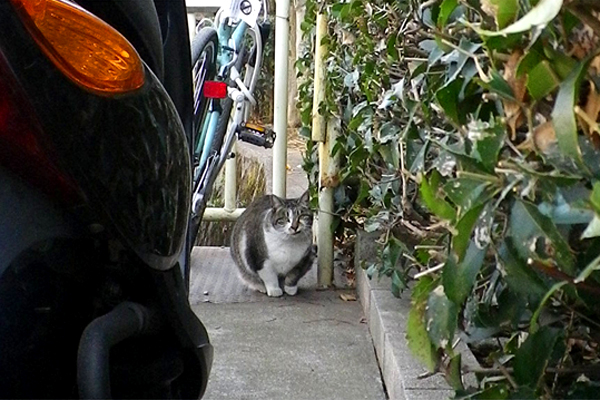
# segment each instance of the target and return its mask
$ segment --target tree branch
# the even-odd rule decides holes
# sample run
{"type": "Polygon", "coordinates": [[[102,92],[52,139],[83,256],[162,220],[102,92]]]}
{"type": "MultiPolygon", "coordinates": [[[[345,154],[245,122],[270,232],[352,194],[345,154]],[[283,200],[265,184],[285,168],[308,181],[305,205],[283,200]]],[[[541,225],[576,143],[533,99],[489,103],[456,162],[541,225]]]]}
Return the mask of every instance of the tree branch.
{"type": "Polygon", "coordinates": [[[567,274],[559,270],[558,268],[549,266],[538,260],[529,259],[527,263],[538,271],[554,279],[562,281],[566,281],[575,286],[579,290],[583,291],[595,296],[600,296],[600,287],[584,282],[575,283],[574,278],[567,274]]]}

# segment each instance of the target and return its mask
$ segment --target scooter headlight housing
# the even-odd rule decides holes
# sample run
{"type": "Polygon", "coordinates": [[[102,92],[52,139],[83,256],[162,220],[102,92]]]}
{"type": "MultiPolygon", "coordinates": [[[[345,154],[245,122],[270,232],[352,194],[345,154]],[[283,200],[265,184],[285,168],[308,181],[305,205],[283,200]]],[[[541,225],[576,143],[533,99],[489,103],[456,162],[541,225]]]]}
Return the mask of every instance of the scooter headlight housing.
{"type": "Polygon", "coordinates": [[[118,32],[108,24],[77,5],[65,0],[9,0],[14,4],[31,35],[46,55],[63,74],[80,86],[95,93],[103,95],[112,95],[126,93],[140,88],[144,83],[144,70],[142,62],[134,47],[118,32]]]}

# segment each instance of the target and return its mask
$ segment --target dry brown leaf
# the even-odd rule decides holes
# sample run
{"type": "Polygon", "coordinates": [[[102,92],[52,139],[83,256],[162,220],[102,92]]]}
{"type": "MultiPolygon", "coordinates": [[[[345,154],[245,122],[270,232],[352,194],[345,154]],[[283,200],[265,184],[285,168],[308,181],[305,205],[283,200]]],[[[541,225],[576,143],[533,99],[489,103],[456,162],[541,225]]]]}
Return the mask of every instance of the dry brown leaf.
{"type": "Polygon", "coordinates": [[[600,112],[600,96],[593,82],[589,81],[590,89],[584,106],[582,110],[585,114],[582,119],[581,115],[577,114],[579,123],[585,132],[590,138],[596,148],[600,148],[600,138],[598,130],[598,125],[597,123],[600,112]]]}
{"type": "Polygon", "coordinates": [[[590,69],[594,70],[593,71],[592,73],[596,72],[595,73],[595,75],[598,75],[600,72],[600,56],[595,56],[590,63],[590,69]]]}
{"type": "Polygon", "coordinates": [[[582,26],[577,28],[573,30],[572,35],[573,36],[569,41],[572,47],[569,53],[576,58],[581,60],[588,56],[593,50],[596,46],[595,34],[593,30],[590,26],[583,24],[582,26]]]}
{"type": "Polygon", "coordinates": [[[544,153],[557,141],[555,132],[554,127],[551,121],[548,121],[536,127],[533,132],[533,139],[536,149],[541,152],[544,153]]]}
{"type": "Polygon", "coordinates": [[[340,294],[340,298],[344,301],[356,301],[357,299],[356,295],[352,293],[342,293],[344,294],[340,294]]]}
{"type": "MultiPolygon", "coordinates": [[[[526,92],[526,76],[517,77],[516,74],[518,64],[523,55],[523,53],[519,50],[512,53],[510,57],[504,66],[504,72],[503,76],[511,88],[515,97],[519,102],[523,102],[526,92]]],[[[503,102],[508,125],[510,129],[510,138],[514,141],[516,137],[516,130],[524,123],[524,116],[520,106],[517,102],[505,100],[503,102]]]]}

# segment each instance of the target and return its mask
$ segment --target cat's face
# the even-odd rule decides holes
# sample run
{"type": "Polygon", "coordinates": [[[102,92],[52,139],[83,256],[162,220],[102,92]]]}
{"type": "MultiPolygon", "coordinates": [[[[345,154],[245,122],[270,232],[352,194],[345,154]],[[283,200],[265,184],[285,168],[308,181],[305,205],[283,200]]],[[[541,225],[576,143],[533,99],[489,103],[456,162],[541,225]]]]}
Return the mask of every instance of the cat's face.
{"type": "Polygon", "coordinates": [[[273,196],[273,211],[271,215],[271,222],[274,229],[279,232],[292,236],[300,234],[306,235],[312,233],[312,228],[313,214],[309,207],[309,195],[307,190],[300,198],[294,199],[283,199],[273,196]]]}

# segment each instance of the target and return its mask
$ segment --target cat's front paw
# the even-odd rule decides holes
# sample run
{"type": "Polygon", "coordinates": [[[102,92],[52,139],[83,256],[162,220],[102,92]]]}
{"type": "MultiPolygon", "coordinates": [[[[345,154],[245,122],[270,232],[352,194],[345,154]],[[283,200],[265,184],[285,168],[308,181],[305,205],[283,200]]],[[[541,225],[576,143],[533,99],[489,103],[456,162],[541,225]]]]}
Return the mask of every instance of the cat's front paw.
{"type": "Polygon", "coordinates": [[[284,288],[285,293],[291,296],[296,295],[298,290],[297,284],[296,286],[289,286],[285,285],[284,288]]]}
{"type": "Polygon", "coordinates": [[[281,288],[277,287],[278,288],[267,288],[267,295],[271,297],[281,297],[283,294],[283,292],[281,288]]]}
{"type": "Polygon", "coordinates": [[[257,291],[264,294],[268,292],[267,291],[264,285],[265,284],[261,284],[253,283],[248,285],[250,289],[257,291]]]}

